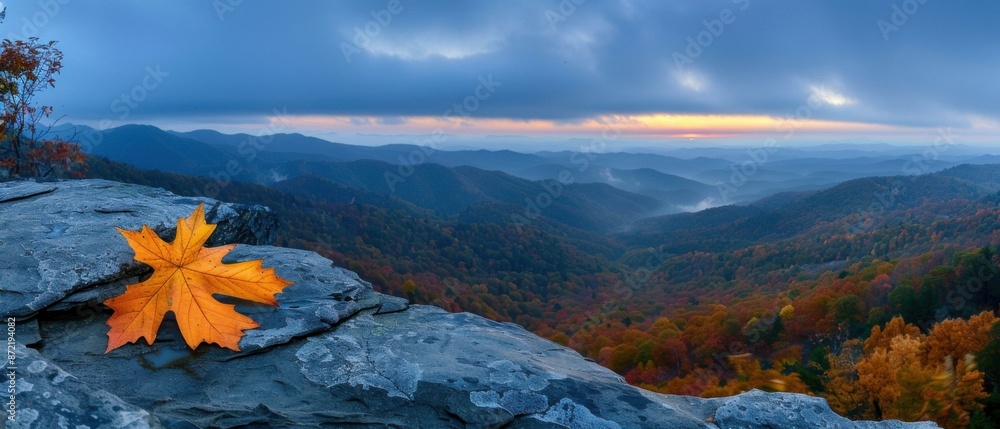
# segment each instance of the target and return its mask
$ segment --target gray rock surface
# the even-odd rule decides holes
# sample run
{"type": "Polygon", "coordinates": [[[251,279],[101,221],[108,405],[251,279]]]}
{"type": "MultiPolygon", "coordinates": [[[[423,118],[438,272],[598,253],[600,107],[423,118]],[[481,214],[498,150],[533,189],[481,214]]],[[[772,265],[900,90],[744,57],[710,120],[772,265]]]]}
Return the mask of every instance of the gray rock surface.
{"type": "Polygon", "coordinates": [[[223,263],[259,259],[265,260],[264,267],[274,267],[277,275],[294,283],[276,296],[280,303],[279,307],[256,305],[237,305],[236,310],[251,317],[260,324],[260,328],[248,331],[240,343],[241,352],[251,352],[275,345],[287,343],[294,338],[328,329],[345,319],[364,309],[373,308],[380,312],[388,312],[406,307],[406,300],[376,293],[369,283],[363,281],[355,273],[333,266],[332,262],[313,252],[268,246],[251,246],[239,245],[224,258],[223,263]]]}
{"type": "Polygon", "coordinates": [[[221,203],[210,199],[181,197],[159,189],[100,180],[41,183],[26,181],[0,183],[0,218],[4,224],[0,231],[0,297],[0,317],[25,317],[77,293],[70,302],[75,306],[98,303],[120,291],[124,284],[111,284],[118,280],[145,274],[149,268],[133,261],[133,253],[115,227],[135,230],[146,224],[168,239],[172,239],[178,218],[187,217],[199,203],[205,203],[207,221],[219,225],[208,246],[230,243],[267,244],[273,242],[277,221],[275,214],[266,207],[221,203]],[[100,294],[109,290],[116,291],[112,295],[100,294]]]}
{"type": "Polygon", "coordinates": [[[13,420],[4,420],[7,429],[52,428],[66,427],[71,428],[161,428],[159,420],[147,411],[126,402],[105,390],[94,388],[56,366],[51,361],[40,356],[38,351],[17,344],[15,352],[17,367],[15,415],[13,420]]]}
{"type": "Polygon", "coordinates": [[[856,428],[860,429],[889,428],[935,428],[939,426],[931,423],[905,424],[897,421],[877,422],[855,422],[831,412],[826,401],[821,398],[798,394],[768,394],[757,389],[734,397],[720,399],[722,403],[715,412],[715,422],[721,427],[743,428],[770,427],[795,429],[804,428],[832,428],[843,429],[856,428]]]}
{"type": "MultiPolygon", "coordinates": [[[[25,227],[23,231],[0,230],[0,294],[3,313],[17,317],[17,421],[4,423],[10,428],[89,427],[189,428],[202,427],[355,427],[682,428],[874,428],[937,427],[932,424],[852,422],[831,412],[823,400],[802,395],[751,392],[730,398],[706,399],[655,394],[625,384],[619,376],[568,349],[538,337],[513,324],[499,323],[466,313],[454,314],[429,306],[408,306],[405,300],[379,294],[356,275],[311,252],[257,245],[238,245],[226,260],[260,259],[294,284],[278,295],[279,308],[239,303],[236,309],[260,322],[261,328],[246,332],[239,353],[206,344],[189,351],[171,319],[164,320],[155,344],[128,344],[105,355],[108,310],[99,303],[142,275],[145,268],[131,261],[132,253],[113,226],[135,229],[146,222],[168,236],[177,218],[188,215],[199,200],[178,197],[160,190],[101,181],[45,183],[0,183],[0,220],[25,227]]],[[[265,209],[208,202],[217,220],[229,223],[212,240],[239,240],[260,244],[274,233],[273,215],[265,209]]]]}

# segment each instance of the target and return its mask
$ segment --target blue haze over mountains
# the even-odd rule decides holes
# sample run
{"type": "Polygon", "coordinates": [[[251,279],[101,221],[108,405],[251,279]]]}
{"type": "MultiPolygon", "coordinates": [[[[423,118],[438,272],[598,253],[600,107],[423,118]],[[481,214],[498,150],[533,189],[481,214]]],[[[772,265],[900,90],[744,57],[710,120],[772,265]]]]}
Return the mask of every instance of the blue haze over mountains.
{"type": "MultiPolygon", "coordinates": [[[[101,131],[82,126],[65,125],[54,131],[65,138],[71,135],[97,143],[85,146],[92,155],[150,170],[217,178],[220,185],[230,180],[268,185],[287,192],[329,199],[361,198],[446,216],[494,218],[498,222],[517,216],[537,215],[572,227],[601,234],[629,232],[642,242],[693,220],[714,227],[779,208],[805,204],[803,211],[820,204],[816,200],[842,183],[868,177],[900,176],[937,172],[963,164],[1000,164],[1000,156],[984,148],[954,145],[928,152],[929,147],[909,147],[873,144],[833,144],[811,147],[777,148],[762,162],[754,161],[747,148],[674,148],[652,153],[554,151],[522,153],[505,150],[433,150],[415,145],[399,144],[375,147],[336,143],[299,134],[277,134],[261,139],[245,134],[229,135],[210,130],[173,132],[146,125],[128,125],[101,131]]],[[[796,224],[793,218],[779,220],[796,224]]]]}

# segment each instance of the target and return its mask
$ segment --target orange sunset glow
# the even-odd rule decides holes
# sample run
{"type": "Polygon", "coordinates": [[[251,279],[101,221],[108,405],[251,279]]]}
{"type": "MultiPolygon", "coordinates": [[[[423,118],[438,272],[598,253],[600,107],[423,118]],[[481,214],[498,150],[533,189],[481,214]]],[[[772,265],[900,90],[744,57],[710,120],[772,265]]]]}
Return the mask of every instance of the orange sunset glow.
{"type": "Polygon", "coordinates": [[[599,135],[610,132],[641,138],[682,138],[686,139],[739,137],[768,135],[783,136],[791,132],[835,134],[842,133],[873,133],[906,131],[903,127],[876,124],[810,119],[785,118],[762,115],[645,114],[641,115],[609,115],[568,122],[537,119],[524,120],[503,118],[474,118],[421,116],[396,118],[390,121],[375,117],[359,116],[295,116],[279,118],[271,118],[272,122],[284,121],[288,127],[311,130],[362,133],[388,133],[431,134],[436,132],[459,135],[531,135],[540,136],[563,135],[599,135]]]}

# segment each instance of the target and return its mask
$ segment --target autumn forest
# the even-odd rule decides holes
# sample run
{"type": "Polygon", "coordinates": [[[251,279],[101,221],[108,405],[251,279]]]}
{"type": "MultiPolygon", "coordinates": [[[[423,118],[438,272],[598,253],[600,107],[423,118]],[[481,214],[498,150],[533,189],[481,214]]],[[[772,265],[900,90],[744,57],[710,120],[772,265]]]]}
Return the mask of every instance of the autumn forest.
{"type": "MultiPolygon", "coordinates": [[[[1000,326],[995,315],[1000,299],[1000,201],[997,165],[964,165],[928,175],[855,179],[825,190],[762,200],[731,215],[729,206],[700,212],[675,234],[657,235],[648,226],[605,236],[574,229],[550,220],[521,230],[512,223],[491,222],[502,208],[481,206],[478,214],[444,217],[408,206],[394,198],[315,182],[312,187],[298,186],[295,193],[234,181],[217,195],[222,200],[264,204],[277,210],[282,220],[278,245],[315,250],[372,282],[378,290],[455,311],[468,311],[501,321],[513,321],[559,344],[567,345],[624,376],[628,382],[657,392],[714,397],[756,389],[807,393],[825,397],[836,411],[853,418],[936,421],[946,427],[991,427],[1000,422],[1000,326]],[[889,205],[870,211],[872,195],[906,187],[889,205]]],[[[161,186],[178,193],[196,194],[211,179],[142,170],[105,160],[93,160],[88,176],[161,186]]]]}

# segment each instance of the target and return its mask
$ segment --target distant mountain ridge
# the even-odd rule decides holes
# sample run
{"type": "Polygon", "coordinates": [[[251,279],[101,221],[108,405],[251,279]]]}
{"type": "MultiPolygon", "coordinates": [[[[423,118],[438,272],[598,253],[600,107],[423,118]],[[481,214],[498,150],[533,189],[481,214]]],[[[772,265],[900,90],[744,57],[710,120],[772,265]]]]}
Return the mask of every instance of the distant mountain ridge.
{"type": "Polygon", "coordinates": [[[899,220],[906,211],[932,201],[945,203],[954,199],[975,200],[997,194],[1000,189],[1000,164],[984,165],[963,164],[940,172],[916,176],[870,177],[846,181],[826,190],[777,194],[745,207],[737,206],[725,206],[692,213],[675,214],[646,219],[635,224],[634,228],[620,236],[624,241],[636,246],[645,246],[671,242],[676,252],[689,251],[712,245],[704,237],[725,237],[737,246],[749,243],[771,242],[811,231],[813,235],[856,233],[872,230],[899,220]]]}
{"type": "MultiPolygon", "coordinates": [[[[341,163],[295,161],[285,164],[280,172],[291,177],[312,176],[322,177],[336,183],[384,195],[390,195],[446,216],[461,214],[471,207],[493,202],[502,203],[519,208],[508,214],[511,220],[517,215],[522,221],[542,216],[557,220],[570,226],[590,231],[606,232],[618,229],[641,217],[669,210],[658,200],[647,196],[632,194],[600,183],[561,184],[554,181],[529,181],[500,172],[483,170],[473,167],[450,168],[435,164],[422,164],[413,167],[413,172],[401,182],[393,185],[385,179],[385,173],[395,171],[395,165],[373,160],[361,160],[341,163]]],[[[281,182],[276,185],[295,193],[295,188],[283,186],[281,182]]]]}
{"type": "MultiPolygon", "coordinates": [[[[420,149],[414,146],[395,145],[390,147],[372,148],[332,143],[296,134],[282,134],[260,138],[247,135],[227,135],[211,131],[184,133],[167,132],[151,126],[129,125],[102,132],[100,143],[91,147],[91,154],[146,169],[213,178],[221,187],[231,180],[270,185],[289,192],[342,203],[345,198],[409,209],[428,210],[443,216],[468,216],[464,212],[472,208],[479,216],[512,219],[528,224],[542,218],[586,231],[605,233],[622,229],[633,221],[643,217],[680,211],[674,207],[650,196],[631,193],[602,183],[561,183],[553,180],[534,181],[471,166],[448,166],[427,162],[407,166],[405,177],[399,175],[399,165],[381,160],[420,149]],[[268,151],[272,148],[287,150],[282,152],[268,151]],[[308,182],[312,178],[323,178],[313,183],[308,182]],[[500,211],[489,215],[485,211],[500,211]]],[[[508,151],[469,151],[469,158],[485,163],[493,155],[511,161],[531,156],[508,151]]],[[[452,157],[456,163],[466,153],[437,152],[443,158],[452,157]]]]}
{"type": "MultiPolygon", "coordinates": [[[[284,181],[305,177],[321,177],[327,180],[306,188],[304,179],[280,186],[290,192],[302,187],[320,195],[331,195],[335,187],[341,195],[375,192],[384,203],[394,199],[447,216],[470,216],[464,211],[474,209],[476,217],[545,217],[576,228],[601,233],[624,230],[632,221],[659,215],[698,211],[724,205],[783,204],[782,192],[803,195],[832,188],[841,183],[869,176],[895,176],[908,173],[906,166],[912,157],[880,154],[874,151],[863,152],[841,145],[805,150],[784,148],[756,164],[706,156],[679,157],[665,155],[624,153],[542,152],[528,154],[505,150],[439,150],[406,144],[372,147],[337,143],[295,133],[254,136],[247,134],[226,134],[211,130],[173,132],[146,125],[127,125],[103,131],[68,125],[58,128],[57,133],[79,134],[96,143],[87,145],[92,154],[147,169],[215,178],[220,184],[233,180],[277,186],[284,181]],[[845,158],[825,159],[817,155],[833,149],[845,158]]],[[[922,172],[940,171],[957,165],[958,161],[930,160],[922,164],[922,172]]],[[[970,162],[989,162],[992,155],[969,156],[970,162]]],[[[658,221],[649,219],[633,229],[638,232],[658,221]]],[[[735,153],[706,148],[702,154],[735,153]]],[[[976,180],[986,183],[981,172],[976,180]]],[[[894,153],[900,148],[885,147],[894,153]]],[[[744,209],[753,214],[754,206],[744,209]]]]}
{"type": "Polygon", "coordinates": [[[146,169],[168,171],[184,174],[205,174],[212,169],[225,164],[226,153],[214,147],[192,139],[175,136],[152,126],[144,125],[125,125],[102,133],[103,137],[99,143],[91,147],[91,154],[105,157],[146,169]]]}

